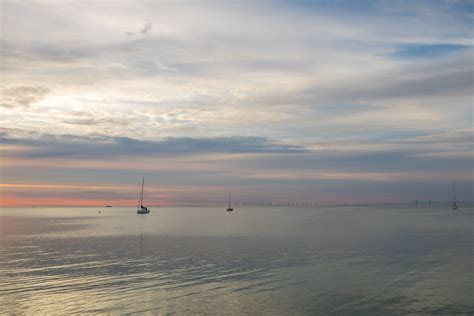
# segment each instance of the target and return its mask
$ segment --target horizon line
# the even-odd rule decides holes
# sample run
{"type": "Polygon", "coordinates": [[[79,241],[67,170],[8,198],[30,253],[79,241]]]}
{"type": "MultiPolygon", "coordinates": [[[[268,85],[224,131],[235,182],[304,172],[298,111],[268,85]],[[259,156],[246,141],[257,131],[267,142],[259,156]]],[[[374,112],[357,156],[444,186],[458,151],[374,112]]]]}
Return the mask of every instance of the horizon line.
{"type": "MultiPolygon", "coordinates": [[[[263,208],[272,207],[289,207],[298,208],[321,207],[333,207],[356,206],[378,206],[393,205],[391,206],[404,205],[406,206],[411,205],[415,206],[420,205],[448,205],[452,203],[452,201],[424,201],[396,202],[375,202],[353,203],[323,203],[325,202],[317,203],[306,203],[302,202],[301,204],[295,203],[290,204],[286,203],[237,203],[233,205],[236,207],[259,207],[263,208]]],[[[0,205],[0,208],[25,208],[58,207],[69,207],[92,208],[134,208],[137,206],[123,205],[113,205],[109,204],[101,205],[76,205],[66,204],[64,205],[31,205],[27,206],[15,205],[8,206],[4,205],[0,205]]],[[[146,207],[153,208],[198,207],[220,207],[226,205],[216,204],[189,204],[185,205],[181,204],[176,204],[174,205],[150,205],[146,207]]],[[[474,201],[458,201],[455,203],[465,205],[474,204],[474,201]]]]}

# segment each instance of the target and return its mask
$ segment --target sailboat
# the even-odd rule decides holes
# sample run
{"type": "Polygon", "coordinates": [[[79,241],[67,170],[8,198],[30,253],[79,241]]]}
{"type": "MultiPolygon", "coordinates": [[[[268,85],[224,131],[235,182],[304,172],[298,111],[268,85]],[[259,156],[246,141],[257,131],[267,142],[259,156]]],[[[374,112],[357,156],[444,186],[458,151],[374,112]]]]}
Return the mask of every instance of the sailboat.
{"type": "Polygon", "coordinates": [[[147,207],[143,206],[144,188],[144,177],[142,180],[142,184],[141,191],[137,207],[137,214],[146,214],[150,213],[150,211],[147,207]]]}
{"type": "Polygon", "coordinates": [[[231,196],[229,192],[228,207],[226,210],[228,212],[232,212],[233,210],[232,206],[231,208],[231,201],[230,203],[231,196]]]}
{"type": "Polygon", "coordinates": [[[453,195],[453,199],[452,208],[453,210],[457,210],[458,208],[456,201],[455,189],[455,185],[454,180],[452,184],[453,195]]]}

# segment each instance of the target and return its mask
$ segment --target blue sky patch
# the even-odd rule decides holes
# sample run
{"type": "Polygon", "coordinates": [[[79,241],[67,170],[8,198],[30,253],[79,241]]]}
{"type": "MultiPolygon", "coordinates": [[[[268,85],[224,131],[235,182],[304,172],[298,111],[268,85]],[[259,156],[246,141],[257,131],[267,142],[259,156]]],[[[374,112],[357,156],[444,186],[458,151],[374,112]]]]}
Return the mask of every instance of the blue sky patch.
{"type": "Polygon", "coordinates": [[[401,58],[433,58],[438,57],[454,52],[461,50],[466,49],[472,48],[472,46],[464,45],[442,44],[404,44],[399,46],[397,51],[391,54],[392,57],[401,58]]]}

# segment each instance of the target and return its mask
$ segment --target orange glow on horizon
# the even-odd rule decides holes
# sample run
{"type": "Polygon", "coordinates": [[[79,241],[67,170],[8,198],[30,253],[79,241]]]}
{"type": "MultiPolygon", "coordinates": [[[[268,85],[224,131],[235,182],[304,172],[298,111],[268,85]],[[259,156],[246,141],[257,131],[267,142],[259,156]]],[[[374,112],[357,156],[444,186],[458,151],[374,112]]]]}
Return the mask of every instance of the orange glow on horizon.
{"type": "MultiPolygon", "coordinates": [[[[15,195],[4,195],[2,194],[0,198],[0,207],[20,207],[43,206],[77,206],[104,207],[107,205],[129,207],[135,207],[137,203],[137,200],[118,199],[120,200],[83,199],[59,198],[32,198],[15,195]]],[[[160,201],[159,206],[174,206],[174,204],[167,201],[160,201]]]]}
{"type": "MultiPolygon", "coordinates": [[[[34,199],[22,196],[8,195],[9,196],[2,195],[0,201],[0,206],[5,207],[18,207],[41,206],[104,206],[108,204],[102,200],[93,199],[89,200],[81,199],[50,198],[34,198],[34,199]]],[[[113,201],[116,203],[125,206],[132,206],[132,201],[123,200],[119,201],[113,201]]]]}
{"type": "MultiPolygon", "coordinates": [[[[43,206],[92,206],[103,207],[107,205],[128,207],[132,207],[136,206],[138,196],[138,190],[136,186],[126,185],[107,185],[97,184],[93,185],[83,184],[64,184],[18,183],[0,183],[0,207],[20,207],[43,206]],[[87,190],[104,191],[104,196],[88,196],[87,190]],[[109,192],[105,191],[112,191],[113,196],[107,196],[109,192]],[[81,196],[73,196],[77,193],[81,194],[81,196]],[[133,198],[135,191],[137,198],[133,198]],[[120,195],[127,196],[121,199],[120,195]],[[130,198],[130,192],[132,192],[132,198],[130,198]]],[[[197,195],[201,196],[206,192],[214,192],[220,188],[212,186],[204,187],[187,186],[181,187],[168,186],[166,187],[160,186],[146,188],[146,204],[149,206],[174,206],[187,204],[182,198],[197,195]]]]}

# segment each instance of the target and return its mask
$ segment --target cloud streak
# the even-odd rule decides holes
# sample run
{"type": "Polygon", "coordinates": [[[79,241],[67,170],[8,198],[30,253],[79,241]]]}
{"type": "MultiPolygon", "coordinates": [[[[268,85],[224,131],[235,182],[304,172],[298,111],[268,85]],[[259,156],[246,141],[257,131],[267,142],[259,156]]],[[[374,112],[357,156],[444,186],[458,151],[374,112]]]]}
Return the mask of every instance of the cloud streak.
{"type": "Polygon", "coordinates": [[[110,137],[106,136],[86,137],[80,137],[68,135],[42,135],[36,139],[13,139],[5,137],[0,138],[0,143],[6,144],[25,145],[30,147],[29,153],[21,152],[30,158],[61,157],[89,158],[123,156],[160,155],[180,155],[210,153],[299,153],[307,151],[303,146],[279,143],[262,137],[246,137],[240,136],[234,137],[195,138],[189,137],[167,138],[157,141],[145,141],[124,137],[110,137]]]}

